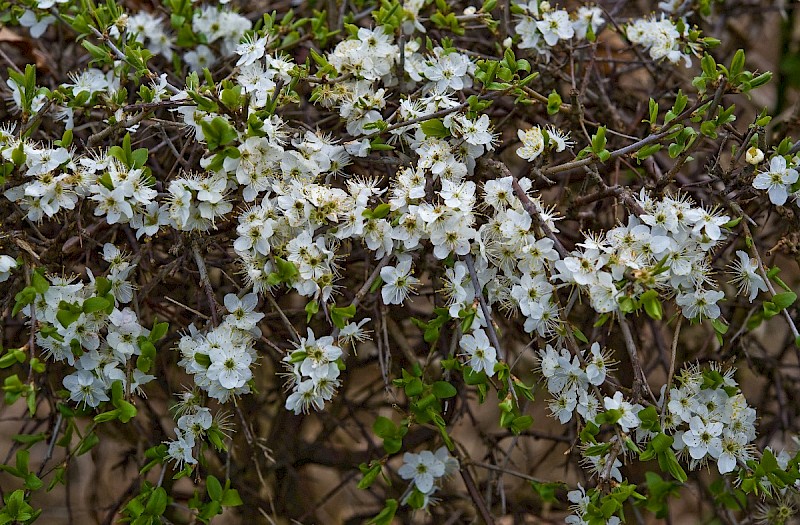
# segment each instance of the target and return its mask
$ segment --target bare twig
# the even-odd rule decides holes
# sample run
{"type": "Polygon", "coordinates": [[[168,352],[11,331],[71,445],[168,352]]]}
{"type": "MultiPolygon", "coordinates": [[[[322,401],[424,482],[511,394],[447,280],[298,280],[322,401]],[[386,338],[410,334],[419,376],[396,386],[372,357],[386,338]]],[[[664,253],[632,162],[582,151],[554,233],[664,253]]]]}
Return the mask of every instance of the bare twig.
{"type": "Polygon", "coordinates": [[[212,286],[208,274],[204,259],[196,242],[193,242],[192,247],[192,252],[200,274],[200,278],[208,300],[210,309],[212,324],[214,327],[218,326],[217,304],[214,295],[212,286]]]}

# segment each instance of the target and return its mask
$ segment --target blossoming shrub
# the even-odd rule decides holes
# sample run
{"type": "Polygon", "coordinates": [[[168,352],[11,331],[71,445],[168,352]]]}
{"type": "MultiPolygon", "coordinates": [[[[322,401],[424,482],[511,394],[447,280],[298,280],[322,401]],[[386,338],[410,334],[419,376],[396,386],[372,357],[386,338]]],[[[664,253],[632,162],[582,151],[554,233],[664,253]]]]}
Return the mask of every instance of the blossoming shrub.
{"type": "Polygon", "coordinates": [[[207,522],[228,508],[240,520],[394,523],[554,519],[590,525],[669,517],[684,507],[675,500],[702,495],[695,518],[784,524],[792,518],[799,475],[795,443],[799,346],[792,277],[781,278],[773,256],[782,248],[796,251],[799,145],[769,128],[770,115],[736,108],[772,77],[712,31],[724,2],[672,1],[644,14],[623,2],[583,5],[537,2],[352,1],[282,3],[266,14],[247,2],[26,0],[0,3],[6,42],[28,43],[5,52],[7,108],[0,132],[2,357],[5,412],[23,421],[6,445],[0,523],[37,521],[52,491],[70,503],[68,484],[78,458],[106,441],[133,442],[128,460],[138,471],[113,488],[102,519],[139,524],[207,522]],[[335,473],[325,490],[308,478],[315,464],[335,473]],[[767,377],[763,396],[745,384],[767,377]],[[46,48],[59,62],[37,60],[46,48]]]}

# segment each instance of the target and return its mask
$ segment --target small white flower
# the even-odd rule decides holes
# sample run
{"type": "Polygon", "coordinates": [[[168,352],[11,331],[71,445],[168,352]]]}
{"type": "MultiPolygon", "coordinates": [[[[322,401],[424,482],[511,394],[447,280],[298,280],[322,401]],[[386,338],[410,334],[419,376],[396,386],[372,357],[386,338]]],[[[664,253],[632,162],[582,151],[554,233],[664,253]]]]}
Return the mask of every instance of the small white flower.
{"type": "Polygon", "coordinates": [[[424,451],[418,454],[410,453],[404,453],[404,463],[397,472],[404,479],[413,479],[413,482],[417,489],[424,494],[430,493],[433,489],[435,479],[441,477],[445,474],[446,468],[445,463],[438,458],[435,454],[429,451],[424,451]]]}
{"type": "Polygon", "coordinates": [[[518,136],[524,145],[516,150],[517,155],[523,159],[528,161],[532,161],[538,157],[542,152],[544,148],[544,140],[542,132],[540,128],[537,126],[524,131],[522,130],[518,130],[518,136]]]}
{"type": "Polygon", "coordinates": [[[70,391],[70,399],[78,403],[94,408],[103,402],[109,400],[104,383],[89,370],[80,370],[65,377],[62,382],[65,388],[70,391]]]}
{"type": "Polygon", "coordinates": [[[640,423],[638,416],[638,412],[642,410],[642,406],[638,404],[633,405],[627,401],[625,401],[621,392],[617,391],[613,398],[605,397],[604,402],[604,406],[606,410],[616,410],[620,411],[622,415],[617,422],[625,433],[629,432],[632,429],[638,427],[640,423]]]}
{"type": "Polygon", "coordinates": [[[737,285],[739,289],[737,293],[748,295],[748,299],[751,304],[761,290],[766,292],[768,289],[764,280],[758,273],[758,262],[754,258],[750,258],[747,253],[741,250],[737,250],[736,254],[739,260],[732,263],[730,267],[735,276],[730,282],[737,285]]]}
{"type": "Polygon", "coordinates": [[[575,32],[569,18],[569,14],[564,10],[557,10],[544,13],[541,20],[536,22],[536,25],[542,34],[548,46],[555,46],[559,40],[567,40],[573,37],[575,32]]]}
{"type": "Polygon", "coordinates": [[[267,37],[257,38],[255,36],[245,37],[244,42],[240,43],[237,47],[235,51],[240,57],[235,66],[247,66],[255,62],[263,57],[266,51],[267,37]]]}
{"type": "Polygon", "coordinates": [[[264,317],[263,313],[254,311],[258,301],[257,295],[252,293],[245,295],[241,300],[233,293],[225,295],[224,302],[226,309],[231,313],[224,319],[230,324],[242,330],[246,331],[252,329],[264,317]]]}
{"type": "Polygon", "coordinates": [[[380,275],[384,283],[381,291],[384,303],[387,305],[396,304],[402,304],[415,287],[421,281],[411,275],[411,257],[405,257],[398,262],[397,266],[386,266],[381,269],[380,275]]]}
{"type": "Polygon", "coordinates": [[[770,160],[770,168],[768,171],[759,173],[754,179],[752,184],[755,189],[768,190],[770,201],[775,205],[783,205],[786,201],[788,197],[788,187],[798,180],[798,173],[795,169],[787,168],[786,160],[783,156],[777,155],[770,160]]]}
{"type": "Polygon", "coordinates": [[[184,463],[191,465],[198,462],[193,456],[192,450],[195,444],[194,435],[177,430],[176,432],[177,436],[176,440],[168,442],[168,446],[167,457],[175,461],[177,469],[181,469],[184,463]]]}
{"type": "Polygon", "coordinates": [[[720,449],[720,439],[718,436],[722,433],[723,425],[719,422],[710,422],[706,423],[698,416],[693,416],[689,423],[691,430],[684,432],[682,437],[683,443],[688,447],[690,455],[693,459],[699,460],[705,457],[710,448],[720,449]]]}
{"type": "Polygon", "coordinates": [[[464,335],[460,341],[460,345],[465,351],[470,358],[469,365],[477,372],[483,371],[491,378],[494,374],[494,367],[497,362],[496,355],[496,349],[492,346],[486,334],[482,329],[478,329],[471,334],[464,335]]]}
{"type": "Polygon", "coordinates": [[[4,282],[10,277],[11,271],[14,268],[18,265],[16,260],[10,256],[6,255],[0,255],[0,282],[4,282]]]}
{"type": "Polygon", "coordinates": [[[682,307],[682,312],[687,319],[703,318],[714,319],[718,318],[720,314],[720,307],[715,303],[724,298],[724,293],[720,291],[698,289],[689,293],[677,294],[676,303],[682,307]]]}

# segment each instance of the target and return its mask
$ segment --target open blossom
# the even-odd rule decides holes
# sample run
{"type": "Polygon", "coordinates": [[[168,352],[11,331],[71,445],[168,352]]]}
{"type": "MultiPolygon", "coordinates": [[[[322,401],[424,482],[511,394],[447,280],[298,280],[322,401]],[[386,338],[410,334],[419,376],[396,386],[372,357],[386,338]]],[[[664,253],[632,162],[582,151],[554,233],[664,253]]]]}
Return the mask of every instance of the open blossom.
{"type": "Polygon", "coordinates": [[[80,404],[94,408],[104,401],[108,401],[109,398],[106,392],[106,387],[102,380],[88,370],[79,370],[73,374],[66,376],[63,380],[63,385],[70,393],[70,399],[80,404]]]}
{"type": "Polygon", "coordinates": [[[219,347],[213,348],[209,354],[211,364],[208,369],[207,374],[208,378],[212,380],[218,380],[220,384],[223,388],[230,389],[241,388],[252,377],[252,373],[249,367],[253,358],[241,347],[231,346],[233,347],[219,347]]]}
{"type": "Polygon", "coordinates": [[[469,365],[477,372],[483,371],[491,378],[494,374],[494,367],[497,362],[496,355],[496,349],[492,346],[486,334],[483,330],[479,329],[470,334],[465,335],[461,338],[460,345],[470,358],[469,365]]]}
{"type": "Polygon", "coordinates": [[[267,37],[257,38],[252,36],[245,38],[244,42],[243,42],[238,45],[235,51],[240,57],[235,66],[247,66],[262,58],[266,52],[267,37]]]}
{"type": "Polygon", "coordinates": [[[517,155],[523,159],[528,161],[532,161],[538,157],[542,152],[544,148],[544,138],[541,130],[537,125],[525,131],[521,130],[518,130],[518,138],[522,141],[523,145],[516,150],[517,155]]]}
{"type": "Polygon", "coordinates": [[[795,169],[787,168],[787,164],[786,160],[783,156],[777,155],[770,160],[770,168],[768,171],[759,173],[754,179],[752,184],[755,189],[767,190],[771,202],[776,205],[783,205],[786,201],[788,197],[788,188],[798,180],[798,173],[795,169]]]}
{"type": "Polygon", "coordinates": [[[544,13],[541,20],[535,23],[543,36],[547,45],[552,46],[556,45],[559,40],[567,40],[573,37],[575,32],[568,13],[563,10],[557,10],[544,13]]]}
{"type": "Polygon", "coordinates": [[[0,282],[6,281],[10,277],[11,271],[14,268],[18,265],[16,260],[10,256],[6,255],[0,255],[0,282]]]}
{"type": "Polygon", "coordinates": [[[682,307],[682,311],[685,317],[689,319],[701,318],[716,319],[720,314],[720,308],[716,303],[725,297],[724,293],[720,291],[699,289],[689,293],[679,294],[676,299],[676,303],[682,307]]]}
{"type": "Polygon", "coordinates": [[[633,429],[639,426],[640,422],[638,414],[643,408],[640,404],[632,404],[624,399],[622,393],[618,391],[614,394],[613,398],[605,397],[604,402],[604,406],[606,410],[617,410],[621,412],[620,418],[617,422],[625,433],[633,429]]]}
{"type": "Polygon", "coordinates": [[[388,305],[393,304],[402,304],[415,287],[421,281],[411,275],[411,257],[406,257],[399,261],[397,266],[386,266],[381,269],[380,275],[385,284],[381,291],[384,303],[388,305]]]}
{"type": "Polygon", "coordinates": [[[264,317],[263,313],[254,311],[258,301],[257,295],[252,293],[246,295],[240,299],[234,294],[227,294],[224,299],[225,308],[231,313],[225,319],[234,326],[242,330],[251,330],[264,317]]]}
{"type": "Polygon", "coordinates": [[[722,432],[724,426],[719,422],[705,422],[698,416],[694,416],[689,423],[690,429],[682,435],[683,443],[688,447],[691,457],[698,460],[704,458],[711,448],[720,448],[720,440],[719,436],[722,432]]]}
{"type": "Polygon", "coordinates": [[[429,451],[423,451],[418,454],[406,452],[403,457],[404,463],[397,472],[404,479],[412,479],[414,484],[419,491],[425,494],[430,493],[434,487],[434,481],[445,474],[446,468],[445,463],[433,453],[429,451]]]}
{"type": "Polygon", "coordinates": [[[766,292],[768,289],[764,280],[758,272],[758,261],[749,257],[747,253],[741,250],[737,250],[736,253],[738,260],[733,262],[730,266],[731,270],[734,274],[734,278],[730,282],[738,285],[738,293],[743,294],[748,296],[748,300],[752,303],[760,291],[766,292]]]}

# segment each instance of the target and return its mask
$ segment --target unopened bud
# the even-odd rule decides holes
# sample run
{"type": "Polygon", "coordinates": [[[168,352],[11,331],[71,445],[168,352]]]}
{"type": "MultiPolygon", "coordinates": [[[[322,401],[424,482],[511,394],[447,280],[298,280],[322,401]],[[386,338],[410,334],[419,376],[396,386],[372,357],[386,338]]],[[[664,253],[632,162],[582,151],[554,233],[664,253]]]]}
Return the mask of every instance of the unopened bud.
{"type": "Polygon", "coordinates": [[[510,48],[513,42],[511,37],[507,37],[503,42],[502,44],[504,48],[510,48]]]}
{"type": "Polygon", "coordinates": [[[474,6],[469,6],[464,9],[463,14],[467,16],[471,16],[475,14],[477,10],[476,9],[474,6]]]}
{"type": "Polygon", "coordinates": [[[756,165],[764,160],[764,152],[758,148],[752,145],[746,152],[746,162],[752,165],[756,165]]]}

